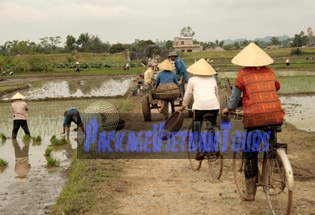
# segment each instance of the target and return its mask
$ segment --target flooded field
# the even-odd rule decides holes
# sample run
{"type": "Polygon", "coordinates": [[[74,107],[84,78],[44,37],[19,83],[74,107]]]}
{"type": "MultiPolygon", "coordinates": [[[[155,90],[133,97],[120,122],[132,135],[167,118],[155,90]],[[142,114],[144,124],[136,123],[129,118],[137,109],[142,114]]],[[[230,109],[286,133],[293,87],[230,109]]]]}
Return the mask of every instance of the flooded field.
{"type": "MultiPolygon", "coordinates": [[[[5,168],[0,170],[0,177],[1,181],[0,188],[0,214],[4,214],[5,208],[9,208],[18,207],[16,214],[26,214],[31,211],[37,211],[37,214],[47,214],[50,209],[54,204],[63,187],[66,180],[65,173],[68,169],[71,163],[72,154],[77,146],[78,137],[76,132],[72,131],[76,126],[72,122],[69,143],[63,146],[54,147],[50,156],[60,162],[59,167],[47,167],[47,158],[43,155],[50,144],[50,139],[54,134],[58,138],[65,137],[60,134],[62,132],[63,114],[66,109],[70,107],[77,107],[81,114],[91,104],[100,99],[88,99],[86,100],[58,101],[57,102],[51,101],[27,101],[29,107],[28,120],[29,128],[32,136],[41,136],[42,141],[38,143],[31,141],[29,147],[23,143],[23,138],[24,132],[21,128],[18,133],[17,144],[10,139],[3,141],[0,140],[0,158],[6,160],[9,165],[5,168]],[[28,173],[26,178],[19,178],[20,171],[16,170],[16,155],[23,150],[25,154],[28,154],[28,160],[29,168],[22,171],[28,173]]],[[[0,132],[10,138],[13,127],[10,107],[11,103],[0,103],[0,113],[1,117],[0,126],[0,132]]],[[[121,101],[114,99],[105,99],[119,108],[121,101]]]]}
{"type": "Polygon", "coordinates": [[[312,96],[281,96],[281,101],[286,113],[285,120],[291,124],[292,124],[297,128],[301,130],[310,131],[314,132],[315,130],[315,112],[314,105],[315,101],[315,97],[314,95],[312,96]]]}
{"type": "MultiPolygon", "coordinates": [[[[37,82],[30,83],[30,88],[21,92],[28,100],[32,100],[50,98],[66,98],[73,97],[77,98],[84,97],[103,97],[123,96],[127,92],[134,77],[135,76],[122,76],[108,77],[105,76],[100,78],[90,77],[80,78],[76,78],[64,80],[53,80],[37,82]]],[[[12,94],[9,94],[2,97],[2,100],[9,100],[12,96],[12,94]]]]}

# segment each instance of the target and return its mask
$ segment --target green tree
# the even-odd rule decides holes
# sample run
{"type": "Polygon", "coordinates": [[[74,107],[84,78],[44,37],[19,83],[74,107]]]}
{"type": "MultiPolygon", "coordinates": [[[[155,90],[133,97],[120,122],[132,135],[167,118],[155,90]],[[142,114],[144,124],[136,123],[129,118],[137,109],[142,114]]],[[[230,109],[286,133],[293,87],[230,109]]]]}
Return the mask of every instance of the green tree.
{"type": "Polygon", "coordinates": [[[279,37],[277,37],[273,36],[275,37],[271,37],[270,42],[271,40],[271,45],[280,45],[281,43],[278,38],[279,37]]]}
{"type": "Polygon", "coordinates": [[[113,44],[109,50],[110,53],[119,53],[125,50],[125,47],[120,43],[116,43],[118,44],[113,44]]]}
{"type": "Polygon", "coordinates": [[[40,44],[41,52],[46,54],[55,53],[57,49],[57,45],[61,43],[60,41],[61,39],[60,35],[55,37],[48,37],[40,38],[40,44]]]}
{"type": "Polygon", "coordinates": [[[76,40],[75,37],[74,37],[71,35],[67,35],[65,45],[66,43],[65,48],[66,52],[71,52],[76,50],[77,48],[76,44],[76,40]]]}
{"type": "Polygon", "coordinates": [[[61,37],[59,36],[55,36],[57,37],[49,37],[50,45],[53,51],[55,51],[59,43],[60,45],[61,41],[61,37]]]}
{"type": "Polygon", "coordinates": [[[297,47],[306,46],[308,42],[308,37],[303,33],[305,32],[301,31],[300,34],[295,34],[295,35],[292,42],[291,46],[293,47],[297,47]]]}
{"type": "Polygon", "coordinates": [[[165,49],[169,51],[173,49],[173,41],[169,40],[168,40],[165,45],[165,49]]]}
{"type": "Polygon", "coordinates": [[[224,41],[215,40],[216,47],[217,46],[223,47],[224,43],[224,41]]]}
{"type": "Polygon", "coordinates": [[[192,37],[196,34],[195,33],[190,26],[188,26],[183,28],[182,28],[180,32],[180,36],[187,37],[192,37]]]}
{"type": "Polygon", "coordinates": [[[135,42],[134,41],[131,45],[131,50],[137,52],[143,51],[145,50],[147,46],[156,44],[151,40],[142,40],[136,39],[135,42]]]}
{"type": "Polygon", "coordinates": [[[88,46],[88,49],[86,51],[94,53],[98,53],[107,52],[109,51],[109,47],[103,45],[106,45],[101,41],[99,37],[97,36],[92,35],[90,38],[88,46]]]}
{"type": "Polygon", "coordinates": [[[87,50],[89,41],[90,40],[90,36],[89,33],[82,33],[77,40],[77,42],[76,42],[78,46],[79,51],[85,52],[87,50]]]}
{"type": "Polygon", "coordinates": [[[251,41],[246,39],[244,40],[239,42],[239,43],[241,47],[245,47],[250,44],[251,41]]]}

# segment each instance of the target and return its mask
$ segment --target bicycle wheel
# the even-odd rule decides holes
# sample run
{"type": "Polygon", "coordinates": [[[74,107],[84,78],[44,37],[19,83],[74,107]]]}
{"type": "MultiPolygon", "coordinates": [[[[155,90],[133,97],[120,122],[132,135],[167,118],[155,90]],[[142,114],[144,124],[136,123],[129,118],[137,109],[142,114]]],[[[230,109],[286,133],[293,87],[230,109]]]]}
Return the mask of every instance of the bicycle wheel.
{"type": "Polygon", "coordinates": [[[218,153],[209,153],[207,156],[208,161],[208,165],[210,174],[210,177],[216,179],[220,179],[221,175],[222,175],[223,165],[223,155],[221,155],[218,153]]]}
{"type": "Polygon", "coordinates": [[[142,98],[142,108],[143,116],[145,121],[151,121],[151,115],[150,104],[150,100],[149,95],[144,95],[142,98]]]}
{"type": "MultiPolygon", "coordinates": [[[[218,144],[218,148],[211,148],[210,146],[210,152],[207,152],[206,155],[208,162],[209,171],[211,179],[220,179],[221,175],[222,175],[223,165],[223,155],[220,154],[220,148],[218,144]]],[[[207,131],[205,136],[201,134],[201,139],[206,138],[207,141],[204,141],[209,143],[210,142],[215,143],[214,139],[215,139],[215,130],[212,128],[207,128],[207,123],[208,122],[204,121],[202,127],[202,134],[203,132],[203,131],[207,131]],[[207,139],[209,138],[213,138],[212,140],[207,139]],[[213,136],[210,134],[210,136],[209,133],[211,133],[213,134],[213,136]]]]}
{"type": "Polygon", "coordinates": [[[245,165],[244,154],[241,149],[237,152],[233,152],[233,157],[232,161],[233,161],[232,165],[234,178],[238,194],[241,196],[243,195],[245,188],[245,172],[244,174],[245,169],[245,165]]]}
{"type": "Polygon", "coordinates": [[[196,171],[197,169],[198,171],[201,167],[202,161],[197,160],[195,159],[197,152],[196,146],[194,145],[192,139],[190,138],[194,138],[191,135],[191,128],[188,132],[188,136],[187,134],[185,145],[188,156],[188,158],[191,168],[196,171]]]}
{"type": "Polygon", "coordinates": [[[272,215],[276,215],[283,214],[289,215],[291,210],[292,204],[292,193],[294,185],[294,181],[292,168],[285,152],[281,149],[277,149],[277,154],[276,158],[269,158],[267,161],[265,171],[265,183],[264,190],[266,194],[267,199],[269,208],[272,215]]]}

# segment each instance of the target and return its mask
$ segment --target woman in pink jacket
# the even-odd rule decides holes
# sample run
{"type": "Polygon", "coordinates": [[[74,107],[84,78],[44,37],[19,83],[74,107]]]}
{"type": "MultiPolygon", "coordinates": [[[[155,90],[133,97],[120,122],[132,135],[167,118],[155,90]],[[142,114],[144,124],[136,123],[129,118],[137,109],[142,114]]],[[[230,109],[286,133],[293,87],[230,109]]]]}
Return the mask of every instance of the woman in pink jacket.
{"type": "Polygon", "coordinates": [[[28,107],[25,101],[24,102],[25,97],[20,93],[19,92],[15,94],[11,99],[14,100],[11,106],[11,107],[13,114],[13,123],[12,138],[15,139],[19,130],[20,126],[24,130],[25,134],[31,136],[29,130],[27,122],[27,115],[28,107]]]}

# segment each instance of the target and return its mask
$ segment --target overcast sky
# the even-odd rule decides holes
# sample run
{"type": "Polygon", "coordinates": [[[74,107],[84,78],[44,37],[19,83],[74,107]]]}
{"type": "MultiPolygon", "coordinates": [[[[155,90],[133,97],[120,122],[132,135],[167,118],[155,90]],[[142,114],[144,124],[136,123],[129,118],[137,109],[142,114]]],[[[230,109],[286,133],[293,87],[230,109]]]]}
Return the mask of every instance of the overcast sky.
{"type": "Polygon", "coordinates": [[[146,40],[173,40],[174,36],[179,36],[182,28],[190,26],[195,33],[195,39],[202,41],[209,41],[244,38],[252,40],[266,36],[278,36],[287,35],[291,38],[302,31],[307,32],[308,27],[315,28],[315,0],[309,0],[156,0],[35,0],[0,0],[0,46],[7,41],[20,40],[27,40],[38,43],[40,38],[61,36],[63,46],[67,35],[72,35],[77,39],[81,33],[88,33],[99,37],[103,42],[116,43],[133,43],[135,39],[146,40]]]}

